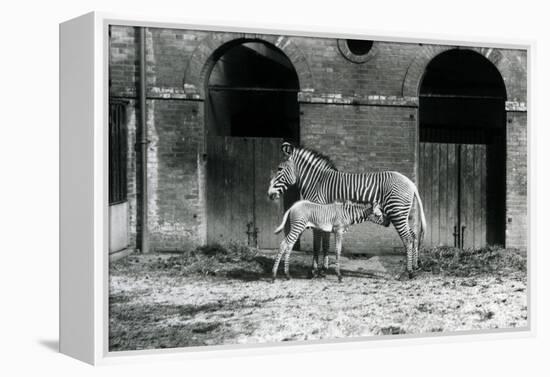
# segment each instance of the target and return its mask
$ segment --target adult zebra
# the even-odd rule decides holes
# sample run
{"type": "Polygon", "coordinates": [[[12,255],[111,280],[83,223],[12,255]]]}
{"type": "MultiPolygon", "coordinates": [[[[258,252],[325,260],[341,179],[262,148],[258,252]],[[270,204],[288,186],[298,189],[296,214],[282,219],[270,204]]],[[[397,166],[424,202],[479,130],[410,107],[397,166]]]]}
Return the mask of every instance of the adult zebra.
{"type": "MultiPolygon", "coordinates": [[[[295,183],[298,187],[302,198],[315,203],[328,204],[338,201],[349,201],[369,203],[380,207],[386,220],[386,225],[393,224],[404,245],[407,255],[407,261],[406,274],[402,274],[401,279],[407,276],[412,279],[414,269],[418,269],[418,251],[426,224],[422,203],[415,184],[409,179],[400,173],[393,171],[387,171],[358,174],[339,172],[329,158],[313,150],[307,148],[293,147],[290,143],[284,142],[281,148],[283,152],[288,158],[279,165],[277,172],[270,182],[268,193],[271,200],[276,199],[295,183]],[[418,238],[408,221],[415,196],[417,200],[421,224],[418,238]]],[[[317,275],[318,265],[319,240],[321,236],[321,232],[314,230],[314,251],[312,273],[317,275]]],[[[329,233],[324,233],[323,237],[324,269],[328,269],[328,241],[329,233]]]]}

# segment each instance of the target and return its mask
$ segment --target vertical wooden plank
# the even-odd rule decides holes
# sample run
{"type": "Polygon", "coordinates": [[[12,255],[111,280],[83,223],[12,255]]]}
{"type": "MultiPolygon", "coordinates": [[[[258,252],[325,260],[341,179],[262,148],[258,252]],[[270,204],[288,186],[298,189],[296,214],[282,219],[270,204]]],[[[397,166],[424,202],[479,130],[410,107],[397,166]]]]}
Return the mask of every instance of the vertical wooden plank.
{"type": "Polygon", "coordinates": [[[439,214],[439,240],[438,245],[441,246],[445,245],[447,241],[446,239],[447,215],[447,193],[445,188],[447,175],[447,166],[446,162],[447,154],[447,148],[446,144],[438,144],[438,148],[439,152],[438,154],[439,166],[438,183],[439,201],[437,211],[439,214]]]}
{"type": "Polygon", "coordinates": [[[207,165],[207,242],[210,243],[216,242],[218,235],[218,222],[217,211],[218,205],[217,205],[219,190],[215,189],[220,186],[220,178],[218,172],[224,168],[219,165],[222,161],[220,154],[218,150],[219,144],[218,140],[212,138],[207,144],[207,158],[208,156],[207,165]]]}
{"type": "Polygon", "coordinates": [[[439,203],[438,207],[439,219],[439,246],[448,246],[448,237],[447,212],[448,193],[447,192],[447,164],[448,144],[438,144],[439,150],[439,203]]]}
{"type": "Polygon", "coordinates": [[[461,223],[461,232],[464,228],[463,241],[464,239],[463,248],[470,248],[474,247],[473,242],[473,233],[475,225],[473,221],[473,211],[474,203],[473,194],[474,190],[473,159],[473,145],[463,144],[461,146],[461,175],[460,179],[461,189],[460,199],[461,223]]]}
{"type": "Polygon", "coordinates": [[[230,241],[226,238],[231,231],[228,227],[229,222],[227,216],[230,214],[228,206],[231,200],[231,192],[228,186],[230,183],[230,178],[228,174],[231,170],[230,162],[228,159],[230,155],[229,152],[230,145],[228,145],[225,137],[221,137],[216,140],[219,142],[216,146],[216,152],[217,168],[215,172],[217,175],[215,182],[216,184],[213,188],[216,205],[213,209],[214,216],[216,224],[216,242],[225,242],[230,241]]]}
{"type": "Polygon", "coordinates": [[[430,143],[425,143],[424,157],[425,165],[424,163],[425,181],[425,195],[426,199],[425,204],[425,214],[427,221],[426,234],[425,236],[426,242],[429,246],[433,246],[432,239],[432,206],[432,198],[431,171],[432,149],[430,143]]]}
{"type": "MultiPolygon", "coordinates": [[[[424,152],[426,148],[426,143],[419,143],[418,146],[418,192],[422,201],[424,205],[424,214],[426,214],[426,174],[425,170],[426,160],[424,157],[424,152]]],[[[427,230],[425,228],[424,233],[424,246],[428,246],[426,234],[427,234],[427,230]]]]}
{"type": "Polygon", "coordinates": [[[256,226],[258,230],[258,247],[265,249],[275,249],[279,247],[279,242],[281,235],[275,235],[274,231],[282,219],[282,199],[273,201],[268,198],[267,193],[271,176],[275,171],[282,157],[279,149],[284,139],[275,138],[255,138],[254,142],[255,180],[254,184],[255,206],[254,213],[256,226]]]}
{"type": "Polygon", "coordinates": [[[457,173],[456,169],[455,156],[455,144],[447,144],[447,177],[446,181],[447,195],[447,203],[446,208],[448,232],[447,237],[447,242],[449,246],[454,246],[454,236],[453,238],[454,227],[456,220],[457,213],[456,212],[456,201],[454,201],[456,194],[456,189],[454,177],[455,177],[457,173]]]}
{"type": "Polygon", "coordinates": [[[476,169],[476,154],[477,144],[471,145],[472,168],[471,175],[472,173],[471,190],[471,196],[472,200],[471,213],[472,218],[471,219],[472,226],[470,230],[472,234],[472,247],[475,248],[477,247],[476,232],[477,227],[479,224],[478,213],[479,201],[478,203],[479,197],[478,180],[479,176],[476,169]]]}
{"type": "Polygon", "coordinates": [[[243,139],[237,138],[224,137],[224,172],[222,172],[224,179],[221,195],[225,197],[222,206],[226,210],[220,215],[221,224],[224,230],[223,235],[223,242],[234,242],[237,235],[239,226],[234,222],[238,220],[235,217],[235,210],[238,209],[238,197],[236,191],[237,182],[234,181],[241,177],[236,176],[235,172],[239,167],[239,162],[236,158],[235,153],[235,149],[243,148],[238,144],[243,139]]]}
{"type": "Polygon", "coordinates": [[[476,143],[473,147],[473,188],[472,186],[473,193],[472,198],[473,196],[473,225],[474,225],[472,230],[473,234],[473,247],[478,249],[481,245],[481,241],[479,231],[481,223],[480,214],[480,180],[479,159],[479,155],[480,145],[476,143]]]}
{"type": "Polygon", "coordinates": [[[219,236],[218,242],[228,242],[231,240],[228,238],[232,231],[230,219],[231,211],[231,203],[233,199],[231,187],[232,185],[232,178],[230,174],[232,172],[231,159],[231,152],[232,146],[227,138],[223,137],[220,140],[218,159],[219,158],[218,184],[215,188],[216,192],[218,207],[214,209],[217,210],[216,219],[219,236]]]}
{"type": "Polygon", "coordinates": [[[480,210],[480,219],[479,236],[480,242],[482,247],[487,245],[487,236],[486,232],[487,228],[487,203],[486,196],[487,184],[486,180],[487,174],[487,145],[480,145],[479,161],[480,183],[480,198],[479,202],[480,210]]]}
{"type": "MultiPolygon", "coordinates": [[[[468,185],[467,170],[466,145],[460,143],[459,148],[460,167],[459,178],[460,191],[459,200],[460,222],[459,226],[461,229],[462,234],[462,227],[467,226],[468,218],[468,196],[466,190],[468,185]]],[[[463,246],[465,249],[467,246],[467,241],[465,237],[464,238],[461,233],[461,237],[464,241],[463,246]]],[[[465,228],[465,232],[469,230],[468,228],[465,228]]]]}
{"type": "Polygon", "coordinates": [[[470,180],[469,189],[470,194],[469,197],[469,223],[471,224],[466,224],[469,228],[466,234],[465,240],[467,238],[471,248],[475,248],[475,219],[476,199],[475,180],[476,182],[475,165],[475,145],[468,145],[468,150],[467,154],[469,171],[468,175],[470,180]]]}
{"type": "Polygon", "coordinates": [[[211,196],[212,196],[210,183],[211,177],[211,169],[212,169],[211,165],[213,165],[211,155],[212,157],[212,147],[211,143],[207,143],[206,150],[207,158],[206,181],[207,179],[206,194],[206,211],[207,231],[206,229],[207,235],[207,243],[210,243],[210,241],[213,237],[213,228],[212,230],[213,220],[210,218],[214,215],[212,213],[211,196]]]}
{"type": "Polygon", "coordinates": [[[450,230],[449,235],[449,245],[455,246],[455,238],[453,234],[458,224],[458,210],[457,212],[458,204],[458,163],[457,159],[458,151],[458,144],[449,144],[448,148],[447,165],[448,163],[447,169],[448,173],[447,176],[448,197],[447,204],[447,216],[449,220],[449,226],[450,230]]]}
{"type": "Polygon", "coordinates": [[[434,246],[439,246],[440,242],[440,216],[439,183],[440,176],[439,175],[439,155],[440,149],[438,144],[433,143],[432,146],[432,223],[432,242],[434,246]]]}

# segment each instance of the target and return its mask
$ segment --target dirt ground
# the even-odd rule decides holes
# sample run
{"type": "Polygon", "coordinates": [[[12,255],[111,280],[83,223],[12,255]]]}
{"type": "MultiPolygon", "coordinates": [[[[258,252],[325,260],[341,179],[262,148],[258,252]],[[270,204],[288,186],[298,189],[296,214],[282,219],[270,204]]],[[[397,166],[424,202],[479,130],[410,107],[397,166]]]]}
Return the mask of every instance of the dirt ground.
{"type": "Polygon", "coordinates": [[[186,270],[187,262],[182,256],[166,254],[148,255],[134,254],[110,265],[110,351],[228,344],[327,339],[377,335],[418,334],[467,330],[527,327],[527,275],[525,269],[500,263],[497,268],[488,268],[484,261],[495,257],[455,266],[433,263],[429,260],[424,261],[425,270],[409,281],[398,281],[393,277],[403,270],[404,256],[361,258],[343,258],[342,267],[344,279],[340,284],[331,270],[326,278],[308,279],[311,256],[304,253],[293,253],[291,260],[292,280],[286,281],[282,276],[274,283],[270,282],[269,271],[272,265],[273,253],[262,251],[244,260],[229,259],[190,271],[186,270]]]}

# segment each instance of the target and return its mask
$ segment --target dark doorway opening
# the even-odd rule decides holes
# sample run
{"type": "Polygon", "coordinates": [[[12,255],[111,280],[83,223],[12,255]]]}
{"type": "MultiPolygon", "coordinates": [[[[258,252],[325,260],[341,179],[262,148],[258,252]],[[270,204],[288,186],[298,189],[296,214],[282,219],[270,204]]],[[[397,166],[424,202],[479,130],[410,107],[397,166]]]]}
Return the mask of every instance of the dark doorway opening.
{"type": "Polygon", "coordinates": [[[255,41],[242,43],[232,46],[218,59],[211,72],[208,82],[208,133],[212,136],[255,137],[281,138],[287,141],[299,143],[299,111],[297,99],[299,88],[298,78],[291,62],[280,50],[270,44],[255,41]]]}
{"type": "Polygon", "coordinates": [[[215,52],[216,61],[210,73],[206,86],[207,172],[207,243],[236,241],[263,248],[278,248],[278,239],[273,233],[284,209],[289,207],[299,197],[296,189],[285,195],[283,204],[271,201],[266,197],[269,180],[281,159],[280,147],[283,141],[299,144],[299,107],[297,99],[299,84],[295,69],[284,53],[276,47],[263,41],[253,40],[232,41],[215,52]]]}
{"type": "Polygon", "coordinates": [[[427,246],[454,246],[464,248],[477,248],[495,244],[505,245],[505,195],[506,191],[505,164],[506,157],[505,110],[506,91],[501,75],[491,62],[481,55],[471,50],[453,49],[438,55],[428,64],[420,87],[419,118],[419,188],[424,204],[428,225],[425,240],[427,246]]]}

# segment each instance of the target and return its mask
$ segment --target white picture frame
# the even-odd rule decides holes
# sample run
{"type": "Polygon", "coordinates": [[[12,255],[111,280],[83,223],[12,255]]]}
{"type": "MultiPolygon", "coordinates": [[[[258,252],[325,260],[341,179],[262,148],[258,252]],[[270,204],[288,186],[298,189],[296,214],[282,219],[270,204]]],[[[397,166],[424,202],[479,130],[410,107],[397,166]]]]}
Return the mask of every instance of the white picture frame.
{"type": "Polygon", "coordinates": [[[528,50],[528,99],[531,94],[532,57],[535,45],[533,41],[487,40],[442,40],[419,34],[365,32],[361,30],[327,30],[306,26],[294,29],[278,25],[240,25],[229,23],[210,25],[195,25],[182,20],[156,17],[150,18],[93,12],[60,24],[60,352],[94,365],[154,359],[175,359],[256,355],[274,352],[290,353],[296,350],[316,350],[378,347],[388,343],[415,344],[535,336],[535,314],[533,298],[534,251],[532,247],[532,229],[529,225],[532,215],[531,149],[533,134],[531,101],[526,102],[528,116],[528,229],[528,327],[516,330],[472,331],[453,334],[393,337],[389,339],[380,337],[274,344],[198,347],[159,350],[108,352],[108,232],[107,175],[108,167],[106,126],[108,122],[108,25],[123,25],[221,31],[233,31],[270,34],[274,33],[316,37],[361,38],[399,42],[433,43],[504,48],[519,48],[528,50]]]}

